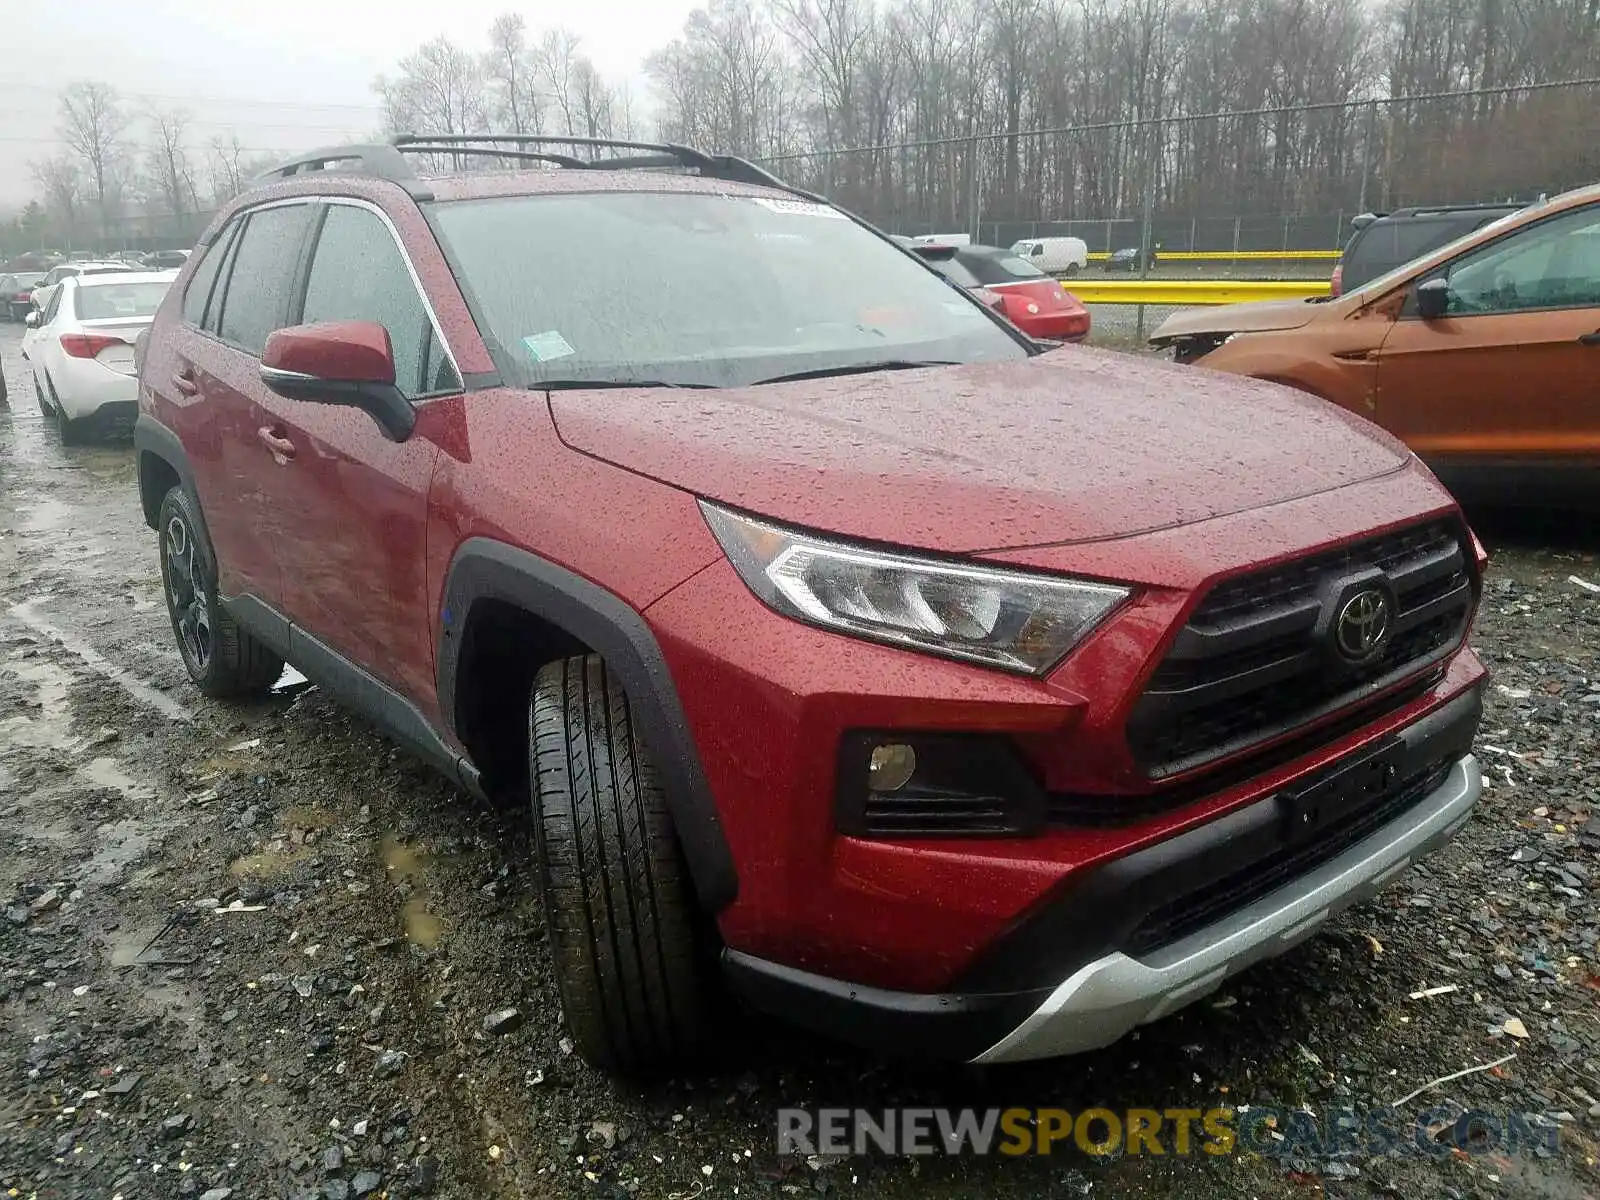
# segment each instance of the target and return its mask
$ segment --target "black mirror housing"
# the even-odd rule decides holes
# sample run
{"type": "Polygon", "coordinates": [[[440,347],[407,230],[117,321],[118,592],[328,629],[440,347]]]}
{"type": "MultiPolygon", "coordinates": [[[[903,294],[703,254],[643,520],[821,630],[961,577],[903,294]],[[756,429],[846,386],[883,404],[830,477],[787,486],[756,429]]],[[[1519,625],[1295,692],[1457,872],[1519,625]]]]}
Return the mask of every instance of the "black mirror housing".
{"type": "Polygon", "coordinates": [[[1448,280],[1442,276],[1427,280],[1418,285],[1416,289],[1417,310],[1420,317],[1426,321],[1438,320],[1446,316],[1449,308],[1450,292],[1448,280]]]}

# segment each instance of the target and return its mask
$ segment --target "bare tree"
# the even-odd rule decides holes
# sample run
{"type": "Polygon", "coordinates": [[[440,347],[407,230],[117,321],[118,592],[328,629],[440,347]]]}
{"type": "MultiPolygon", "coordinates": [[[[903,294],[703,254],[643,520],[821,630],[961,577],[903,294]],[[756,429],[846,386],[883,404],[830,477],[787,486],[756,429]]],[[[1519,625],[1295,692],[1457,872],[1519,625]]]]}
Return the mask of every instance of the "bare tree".
{"type": "Polygon", "coordinates": [[[84,177],[82,169],[73,155],[63,152],[30,163],[31,173],[44,191],[45,200],[56,223],[66,234],[69,242],[76,236],[83,192],[84,177]]]}
{"type": "Polygon", "coordinates": [[[486,123],[488,106],[482,65],[479,58],[442,36],[428,42],[400,61],[396,77],[380,76],[375,86],[384,104],[386,123],[391,132],[414,132],[450,135],[481,131],[486,123]]]}
{"type": "Polygon", "coordinates": [[[581,135],[589,137],[613,137],[612,121],[613,95],[611,89],[587,57],[579,56],[573,63],[572,82],[575,109],[581,122],[581,135]]]}
{"type": "Polygon", "coordinates": [[[578,50],[579,38],[569,30],[559,27],[546,31],[537,48],[537,64],[547,91],[560,114],[563,131],[569,136],[579,133],[576,99],[574,93],[574,74],[579,57],[578,50]]]}
{"type": "Polygon", "coordinates": [[[63,92],[60,103],[62,123],[60,130],[61,138],[81,160],[94,195],[103,232],[109,220],[111,204],[120,189],[125,171],[125,152],[123,138],[129,121],[116,92],[110,85],[87,80],[71,85],[63,92]]]}
{"type": "Polygon", "coordinates": [[[148,170],[157,194],[164,202],[169,213],[179,215],[189,212],[198,203],[193,166],[186,143],[190,115],[183,109],[155,109],[148,116],[151,133],[147,155],[148,170]]]}
{"type": "Polygon", "coordinates": [[[506,13],[496,19],[489,32],[489,49],[484,58],[484,71],[489,89],[492,114],[507,132],[518,134],[540,134],[543,130],[544,100],[537,85],[537,74],[527,41],[526,22],[520,14],[506,13]]]}
{"type": "Polygon", "coordinates": [[[243,192],[249,178],[245,166],[246,152],[237,135],[233,134],[227,138],[213,137],[207,145],[206,160],[212,205],[219,207],[243,192]]]}

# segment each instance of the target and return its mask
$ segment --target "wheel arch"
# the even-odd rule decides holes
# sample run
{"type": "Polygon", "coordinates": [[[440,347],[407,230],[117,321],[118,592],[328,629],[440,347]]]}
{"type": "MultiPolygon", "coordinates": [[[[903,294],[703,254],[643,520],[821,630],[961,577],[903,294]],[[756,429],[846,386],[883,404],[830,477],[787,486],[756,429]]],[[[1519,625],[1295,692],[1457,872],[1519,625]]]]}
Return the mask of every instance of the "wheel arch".
{"type": "Polygon", "coordinates": [[[505,691],[552,659],[590,650],[601,656],[623,685],[638,731],[664,783],[669,808],[700,903],[711,913],[728,906],[737,894],[737,874],[691,730],[659,643],[641,615],[614,593],[558,565],[501,542],[476,536],[465,541],[452,558],[443,589],[437,659],[438,702],[444,724],[471,753],[484,748],[483,702],[515,705],[525,724],[526,692],[506,696],[505,691]],[[518,641],[521,654],[505,654],[507,632],[518,641]]]}
{"type": "Polygon", "coordinates": [[[137,480],[142,510],[146,523],[153,529],[157,528],[161,503],[170,488],[180,484],[186,488],[195,502],[195,511],[209,550],[210,542],[189,462],[178,435],[157,422],[146,413],[140,413],[135,422],[134,435],[137,480]]]}

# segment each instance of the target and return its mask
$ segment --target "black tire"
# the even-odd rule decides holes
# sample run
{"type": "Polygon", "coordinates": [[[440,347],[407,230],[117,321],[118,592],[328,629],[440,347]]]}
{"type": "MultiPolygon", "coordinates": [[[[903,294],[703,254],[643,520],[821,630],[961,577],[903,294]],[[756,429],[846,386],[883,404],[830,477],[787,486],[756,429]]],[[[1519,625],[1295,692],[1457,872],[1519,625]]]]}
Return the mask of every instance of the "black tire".
{"type": "Polygon", "coordinates": [[[60,441],[65,447],[82,443],[84,432],[83,423],[72,419],[67,416],[52,382],[46,374],[43,379],[35,372],[34,377],[36,393],[41,414],[54,421],[60,441]],[[48,404],[45,398],[48,392],[48,404]]]}
{"type": "Polygon", "coordinates": [[[85,440],[85,427],[83,422],[68,417],[58,398],[52,390],[52,395],[55,405],[55,421],[59,439],[63,446],[74,446],[82,444],[85,440]]]}
{"type": "Polygon", "coordinates": [[[656,1074],[691,1060],[702,1044],[708,1009],[704,950],[692,889],[657,773],[634,731],[628,698],[599,655],[550,663],[537,674],[529,702],[530,781],[538,860],[554,970],[566,1020],[578,1052],[595,1067],[627,1074],[656,1074]]]}
{"type": "Polygon", "coordinates": [[[216,698],[240,698],[263,695],[281,675],[285,663],[274,652],[237,626],[217,598],[215,561],[210,548],[201,534],[195,503],[181,486],[173,486],[162,500],[158,520],[159,549],[164,593],[177,646],[191,679],[204,694],[216,698]]]}
{"type": "Polygon", "coordinates": [[[1069,263],[1064,272],[1065,277],[1070,278],[1076,277],[1080,271],[1079,266],[1075,263],[1069,263]]]}

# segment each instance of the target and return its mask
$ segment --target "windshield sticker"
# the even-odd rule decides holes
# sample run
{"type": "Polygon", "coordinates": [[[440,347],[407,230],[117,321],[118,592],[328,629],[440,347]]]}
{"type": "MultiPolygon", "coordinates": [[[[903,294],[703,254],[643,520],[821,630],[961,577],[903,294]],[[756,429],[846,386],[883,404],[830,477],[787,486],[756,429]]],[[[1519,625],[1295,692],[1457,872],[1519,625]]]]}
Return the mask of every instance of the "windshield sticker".
{"type": "Polygon", "coordinates": [[[809,201],[755,197],[755,203],[773,212],[788,215],[800,215],[847,220],[844,214],[828,205],[809,201]]]}
{"type": "Polygon", "coordinates": [[[524,337],[522,343],[529,356],[536,362],[545,362],[570,356],[576,353],[572,345],[568,343],[559,331],[552,330],[524,337]]]}

